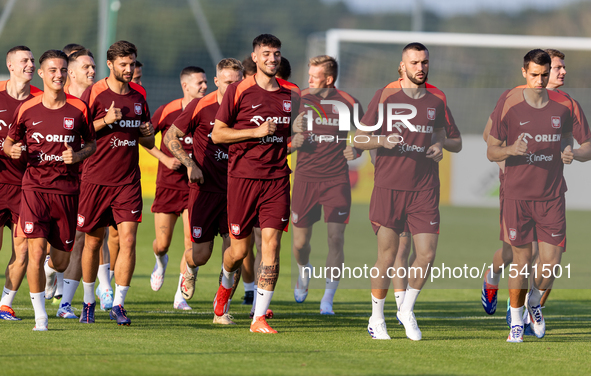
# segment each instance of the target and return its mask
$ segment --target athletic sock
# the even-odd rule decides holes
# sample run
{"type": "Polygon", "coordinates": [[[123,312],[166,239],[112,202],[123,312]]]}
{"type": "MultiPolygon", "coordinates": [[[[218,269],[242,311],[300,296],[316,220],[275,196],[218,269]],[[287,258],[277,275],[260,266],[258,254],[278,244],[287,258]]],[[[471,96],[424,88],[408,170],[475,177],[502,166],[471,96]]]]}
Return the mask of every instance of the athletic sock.
{"type": "Polygon", "coordinates": [[[339,281],[333,281],[332,282],[330,278],[326,278],[326,286],[324,295],[321,301],[326,301],[331,303],[332,304],[334,297],[335,294],[338,287],[339,281]]]}
{"type": "Polygon", "coordinates": [[[180,302],[183,300],[185,300],[182,294],[181,287],[181,283],[184,275],[182,274],[184,273],[180,273],[179,281],[178,284],[174,299],[175,302],[180,302]]]}
{"type": "Polygon", "coordinates": [[[385,321],[384,310],[385,301],[386,299],[385,298],[381,299],[376,298],[373,294],[371,294],[372,302],[372,315],[370,319],[375,323],[379,323],[385,321]]]}
{"type": "Polygon", "coordinates": [[[123,306],[125,305],[125,301],[126,295],[129,289],[129,286],[121,286],[116,284],[113,306],[115,306],[119,305],[123,306]]]}
{"type": "Polygon", "coordinates": [[[412,288],[408,288],[406,292],[403,303],[402,304],[399,310],[401,313],[405,313],[406,314],[412,312],[417,299],[419,294],[421,290],[416,289],[412,288]]]}
{"type": "Polygon", "coordinates": [[[52,275],[57,273],[58,272],[54,269],[50,267],[48,262],[47,261],[44,265],[44,269],[46,278],[46,280],[50,278],[52,275]]]}
{"type": "Polygon", "coordinates": [[[229,289],[233,287],[234,281],[234,276],[235,272],[232,272],[226,271],[225,267],[222,264],[222,272],[223,274],[221,283],[224,288],[229,289]]]}
{"type": "Polygon", "coordinates": [[[516,325],[523,325],[523,313],[524,307],[522,306],[523,307],[515,308],[511,307],[510,309],[511,313],[511,326],[516,325]]]}
{"type": "Polygon", "coordinates": [[[78,287],[80,282],[75,280],[68,279],[64,279],[64,285],[62,298],[61,303],[62,306],[67,303],[71,304],[76,291],[78,287]]]}
{"type": "Polygon", "coordinates": [[[258,291],[257,285],[254,285],[254,289],[255,293],[253,295],[253,301],[251,309],[251,314],[253,314],[254,316],[256,306],[257,298],[258,293],[255,292],[258,291]]]}
{"type": "Polygon", "coordinates": [[[254,282],[248,283],[247,283],[243,281],[244,289],[245,293],[246,292],[254,291],[255,287],[254,286],[254,282]]]}
{"type": "Polygon", "coordinates": [[[11,307],[17,291],[13,291],[8,289],[4,287],[1,300],[0,301],[0,306],[5,305],[11,307]]]}
{"type": "Polygon", "coordinates": [[[156,271],[160,274],[162,274],[167,265],[167,261],[166,254],[162,255],[158,255],[154,254],[154,255],[156,259],[156,266],[157,270],[156,271]]]}
{"type": "Polygon", "coordinates": [[[90,303],[91,304],[95,303],[95,283],[93,282],[89,283],[83,282],[84,296],[83,300],[84,304],[90,303]]]}
{"type": "Polygon", "coordinates": [[[534,286],[530,291],[529,303],[528,303],[530,307],[534,307],[540,305],[540,302],[545,290],[540,290],[534,286]]]}
{"type": "Polygon", "coordinates": [[[187,262],[186,265],[187,272],[188,270],[190,274],[197,275],[199,270],[199,266],[194,267],[190,267],[187,262]]]}
{"type": "Polygon", "coordinates": [[[298,263],[299,277],[301,284],[299,287],[304,290],[308,288],[308,284],[310,279],[311,279],[312,273],[312,267],[310,263],[309,263],[305,265],[299,265],[298,263]],[[307,278],[304,278],[304,274],[305,276],[307,278]]]}
{"type": "Polygon", "coordinates": [[[45,308],[45,294],[44,292],[41,292],[37,293],[30,293],[30,296],[31,300],[34,310],[35,316],[35,320],[41,319],[45,318],[46,320],[48,317],[45,308]]]}
{"type": "Polygon", "coordinates": [[[58,296],[64,295],[63,294],[63,287],[64,273],[60,272],[57,272],[56,277],[57,282],[56,286],[56,291],[55,295],[58,296]]]}
{"type": "Polygon", "coordinates": [[[107,289],[111,289],[111,287],[110,262],[105,264],[100,264],[98,270],[97,277],[99,281],[99,286],[102,291],[104,291],[107,289]]]}
{"type": "Polygon", "coordinates": [[[260,288],[257,288],[257,302],[254,313],[253,322],[255,321],[257,317],[261,316],[265,316],[266,312],[269,307],[274,291],[270,291],[264,290],[260,288]]]}
{"type": "Polygon", "coordinates": [[[110,284],[110,280],[111,282],[114,278],[114,270],[109,270],[109,286],[110,284]]]}
{"type": "Polygon", "coordinates": [[[394,292],[397,308],[397,309],[399,312],[404,301],[406,293],[406,290],[403,291],[396,292],[394,292]]]}
{"type": "Polygon", "coordinates": [[[491,277],[490,269],[486,274],[487,283],[496,286],[498,286],[501,277],[501,273],[495,273],[493,272],[491,277]]]}

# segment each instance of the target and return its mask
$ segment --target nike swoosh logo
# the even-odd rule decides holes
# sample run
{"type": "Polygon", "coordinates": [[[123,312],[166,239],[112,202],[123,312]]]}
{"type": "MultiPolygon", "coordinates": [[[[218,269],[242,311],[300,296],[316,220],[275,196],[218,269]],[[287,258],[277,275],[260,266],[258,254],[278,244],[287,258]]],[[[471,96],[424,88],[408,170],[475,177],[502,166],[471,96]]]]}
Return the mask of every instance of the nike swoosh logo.
{"type": "Polygon", "coordinates": [[[214,125],[216,123],[214,122],[210,122],[210,125],[214,125]]]}
{"type": "Polygon", "coordinates": [[[42,122],[43,121],[39,121],[37,122],[33,122],[32,125],[34,126],[42,122]]]}
{"type": "Polygon", "coordinates": [[[524,125],[530,122],[531,121],[526,121],[528,122],[520,122],[520,125],[524,125]]]}
{"type": "Polygon", "coordinates": [[[348,213],[349,212],[338,212],[338,215],[344,215],[348,213]]]}
{"type": "Polygon", "coordinates": [[[395,113],[396,115],[404,113],[406,111],[395,111],[395,113]]]}
{"type": "Polygon", "coordinates": [[[438,223],[439,222],[430,222],[431,225],[434,225],[438,223]]]}
{"type": "Polygon", "coordinates": [[[282,221],[285,222],[289,220],[289,219],[290,218],[286,219],[281,218],[282,221]]]}
{"type": "Polygon", "coordinates": [[[252,108],[255,109],[262,105],[263,104],[259,104],[259,105],[254,106],[256,105],[252,105],[252,108]]]}
{"type": "Polygon", "coordinates": [[[66,244],[70,244],[74,241],[72,240],[68,241],[67,239],[65,242],[66,244]]]}
{"type": "Polygon", "coordinates": [[[561,234],[553,234],[552,232],[551,236],[553,237],[557,237],[563,235],[561,234]]]}
{"type": "Polygon", "coordinates": [[[6,112],[7,110],[5,108],[4,110],[0,110],[0,112],[6,112]]]}
{"type": "Polygon", "coordinates": [[[262,293],[257,291],[258,294],[262,296],[265,294],[262,293]]]}
{"type": "Polygon", "coordinates": [[[137,213],[141,211],[139,210],[134,210],[136,211],[132,210],[131,212],[132,214],[136,214],[137,213]]]}
{"type": "Polygon", "coordinates": [[[107,108],[106,107],[105,112],[108,112],[110,110],[107,108]]]}
{"type": "Polygon", "coordinates": [[[378,302],[376,302],[376,301],[372,299],[373,303],[378,304],[378,302]]]}

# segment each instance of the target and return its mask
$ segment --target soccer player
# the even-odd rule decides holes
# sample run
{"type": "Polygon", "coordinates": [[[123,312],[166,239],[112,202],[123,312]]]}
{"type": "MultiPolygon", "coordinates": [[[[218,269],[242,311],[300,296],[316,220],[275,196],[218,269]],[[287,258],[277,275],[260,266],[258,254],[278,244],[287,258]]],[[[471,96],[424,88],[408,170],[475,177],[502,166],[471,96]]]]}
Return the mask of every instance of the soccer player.
{"type": "Polygon", "coordinates": [[[136,60],[136,63],[135,68],[133,73],[133,77],[131,82],[136,83],[134,84],[142,85],[141,79],[142,77],[142,69],[143,65],[140,61],[136,60]]]}
{"type": "MultiPolygon", "coordinates": [[[[197,274],[200,266],[205,265],[211,256],[215,237],[218,233],[222,238],[222,252],[224,253],[230,244],[227,211],[227,186],[228,146],[223,144],[214,145],[211,135],[220,104],[229,85],[242,80],[243,68],[239,60],[227,58],[220,61],[216,67],[216,76],[214,81],[218,89],[199,100],[193,100],[176,120],[165,136],[164,141],[173,154],[186,166],[191,188],[189,196],[189,212],[192,246],[185,251],[186,268],[181,284],[182,293],[188,300],[193,296],[197,274]],[[193,151],[187,151],[178,139],[188,136],[193,138],[193,151]]],[[[221,315],[215,314],[212,322],[222,324],[234,324],[226,309],[221,315]]],[[[236,279],[232,286],[238,285],[236,279]]]]}
{"type": "MultiPolygon", "coordinates": [[[[308,263],[311,250],[310,242],[314,223],[320,220],[321,210],[324,210],[324,220],[327,224],[328,242],[328,253],[325,266],[331,268],[335,267],[340,268],[344,260],[344,242],[345,228],[350,216],[351,200],[351,188],[347,161],[358,155],[346,143],[348,131],[339,131],[339,111],[333,111],[333,105],[321,104],[322,100],[338,101],[348,106],[350,115],[354,114],[353,106],[357,104],[359,108],[359,116],[363,118],[363,111],[358,100],[343,91],[336,89],[334,85],[338,74],[338,64],[334,58],[326,55],[319,55],[309,60],[309,89],[302,90],[302,101],[299,113],[306,113],[311,105],[327,117],[324,118],[312,110],[314,130],[295,134],[292,138],[292,149],[298,149],[292,200],[293,244],[293,250],[299,273],[294,292],[295,302],[302,303],[307,298],[312,266],[308,263]]],[[[326,281],[325,292],[320,304],[320,314],[333,315],[333,301],[340,279],[333,280],[330,276],[326,281]]],[[[293,128],[302,128],[296,124],[293,128]]],[[[297,121],[304,117],[299,116],[297,121]]]]}
{"type": "Polygon", "coordinates": [[[372,279],[372,315],[369,320],[368,331],[374,339],[389,339],[383,311],[389,284],[387,269],[394,264],[399,244],[399,237],[407,223],[414,240],[417,256],[412,266],[414,273],[408,276],[409,286],[397,315],[398,320],[404,325],[407,337],[413,340],[420,340],[422,335],[413,312],[414,305],[429,273],[428,267],[434,262],[439,230],[439,186],[438,163],[443,157],[442,150],[445,139],[445,126],[450,120],[445,95],[435,87],[426,87],[430,61],[428,49],[420,43],[411,43],[403,48],[401,66],[403,77],[376,92],[361,123],[366,126],[376,125],[380,116],[378,105],[386,106],[391,103],[413,105],[417,114],[412,120],[416,133],[400,122],[395,123],[390,132],[385,124],[373,132],[357,129],[355,147],[368,150],[377,149],[375,167],[375,180],[370,206],[370,219],[378,240],[378,256],[375,266],[379,271],[378,277],[372,279]],[[366,136],[367,142],[361,142],[361,136],[366,136]]]}
{"type": "Polygon", "coordinates": [[[240,266],[250,247],[252,229],[257,218],[260,222],[262,234],[262,264],[257,291],[257,303],[250,331],[264,333],[278,333],[266,323],[265,315],[270,303],[279,273],[279,252],[282,233],[289,221],[290,172],[287,162],[287,140],[290,134],[291,114],[292,108],[299,108],[299,89],[293,84],[275,77],[281,58],[281,41],[271,34],[262,34],[254,39],[252,57],[257,66],[257,73],[248,79],[228,86],[217,115],[212,135],[213,143],[229,143],[228,184],[228,221],[230,229],[231,245],[224,254],[222,280],[214,301],[214,313],[220,317],[226,312],[234,281],[234,274],[240,266]]]}
{"type": "Polygon", "coordinates": [[[58,271],[63,272],[67,267],[75,236],[79,189],[79,169],[76,164],[84,160],[96,151],[95,133],[89,122],[88,109],[85,103],[74,97],[66,95],[63,90],[67,74],[67,56],[60,50],[48,50],[39,58],[40,68],[38,72],[44,83],[44,94],[20,105],[15,114],[9,134],[4,144],[4,151],[14,159],[20,159],[22,150],[21,146],[24,141],[27,145],[27,168],[23,177],[20,214],[17,232],[19,236],[27,238],[28,246],[28,258],[27,277],[30,289],[30,294],[35,314],[35,331],[46,331],[48,326],[44,295],[45,279],[43,266],[48,241],[51,245],[51,257],[58,271]]]}
{"type": "Polygon", "coordinates": [[[242,64],[244,68],[244,79],[250,78],[250,77],[255,75],[257,72],[257,66],[255,62],[253,60],[251,55],[248,55],[242,62],[242,64]]]}
{"type": "Polygon", "coordinates": [[[107,64],[110,70],[110,76],[90,86],[81,97],[89,104],[90,114],[97,136],[97,152],[85,162],[81,185],[80,206],[78,212],[78,230],[86,233],[82,262],[84,294],[84,305],[80,322],[93,324],[95,307],[94,286],[97,275],[100,250],[106,227],[112,222],[116,223],[119,234],[119,251],[115,266],[115,280],[116,284],[113,306],[109,315],[112,320],[116,320],[118,325],[130,325],[131,321],[127,316],[124,307],[126,297],[135,266],[137,226],[140,221],[143,206],[141,193],[138,144],[150,149],[154,146],[153,128],[149,122],[150,115],[145,96],[139,91],[141,87],[131,82],[137,51],[135,45],[126,41],[119,41],[110,46],[107,52],[107,64]]]}
{"type": "MultiPolygon", "coordinates": [[[[26,161],[24,157],[15,161],[8,155],[0,151],[0,248],[2,244],[3,226],[9,227],[12,232],[12,255],[5,272],[6,280],[0,302],[0,319],[7,320],[21,320],[15,316],[12,304],[26,271],[27,265],[27,241],[23,238],[16,236],[16,226],[18,222],[21,197],[22,178],[26,167],[26,161]]],[[[27,46],[16,46],[7,51],[6,62],[10,76],[9,80],[0,82],[0,142],[4,143],[8,135],[9,127],[12,123],[14,112],[20,104],[36,96],[41,95],[42,91],[29,84],[34,74],[35,66],[33,54],[27,46]]]]}
{"type": "MultiPolygon", "coordinates": [[[[487,157],[494,162],[505,161],[503,218],[507,237],[512,247],[514,263],[518,271],[525,270],[531,273],[532,241],[538,240],[540,264],[549,266],[551,271],[559,263],[566,241],[565,198],[566,184],[563,177],[563,166],[572,162],[572,130],[575,120],[572,103],[568,97],[554,91],[546,90],[550,73],[551,59],[547,52],[537,49],[528,52],[524,58],[523,75],[526,80],[526,88],[517,88],[508,93],[501,111],[492,117],[493,123],[488,140],[487,157]]],[[[511,328],[507,342],[522,342],[524,329],[523,312],[527,291],[527,278],[522,272],[509,278],[509,290],[511,309],[511,328]]],[[[540,303],[542,294],[553,282],[554,274],[540,273],[536,277],[536,285],[528,295],[527,309],[532,320],[531,329],[538,338],[545,336],[545,324],[540,303]]]]}
{"type": "MultiPolygon", "coordinates": [[[[179,215],[183,215],[184,241],[185,246],[181,260],[181,274],[173,305],[175,309],[191,310],[181,292],[181,284],[186,265],[184,253],[191,249],[191,236],[189,222],[189,183],[186,169],[181,163],[169,150],[166,143],[162,142],[160,151],[157,147],[147,151],[159,160],[156,184],[156,193],[152,208],[154,215],[156,238],[153,243],[153,249],[156,261],[150,280],[151,288],[157,292],[162,286],[168,261],[167,253],[171,243],[175,224],[179,215]]],[[[184,96],[158,108],[151,119],[156,133],[161,131],[164,138],[176,119],[192,100],[204,97],[207,87],[205,73],[201,67],[189,66],[180,71],[180,81],[184,96]]],[[[192,135],[179,137],[179,141],[188,155],[192,154],[193,142],[192,135]]]]}

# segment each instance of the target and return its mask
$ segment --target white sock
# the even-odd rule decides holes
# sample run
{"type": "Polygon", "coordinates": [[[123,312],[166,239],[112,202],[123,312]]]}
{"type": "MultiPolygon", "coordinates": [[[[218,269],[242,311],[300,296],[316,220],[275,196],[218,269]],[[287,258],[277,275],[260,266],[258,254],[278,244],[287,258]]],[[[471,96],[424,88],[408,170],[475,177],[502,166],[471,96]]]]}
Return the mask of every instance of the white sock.
{"type": "Polygon", "coordinates": [[[301,284],[299,287],[304,290],[308,288],[309,280],[311,279],[312,273],[312,267],[310,263],[309,263],[305,265],[299,265],[298,263],[299,276],[301,284]],[[303,277],[305,276],[306,278],[303,277]]]}
{"type": "Polygon", "coordinates": [[[110,262],[105,264],[99,265],[97,276],[97,277],[99,281],[99,286],[102,291],[106,291],[107,289],[111,289],[111,287],[110,262]]]}
{"type": "Polygon", "coordinates": [[[80,282],[75,280],[68,279],[64,279],[64,283],[63,294],[62,298],[61,303],[62,306],[67,303],[71,304],[76,291],[78,287],[80,282]]]}
{"type": "MultiPolygon", "coordinates": [[[[109,281],[111,281],[114,279],[114,270],[109,270],[109,281]]],[[[109,283],[110,286],[110,282],[109,283]]]]}
{"type": "Polygon", "coordinates": [[[167,265],[167,259],[165,256],[166,254],[160,256],[155,254],[154,255],[156,259],[156,266],[157,270],[156,271],[160,274],[162,274],[167,265]]]}
{"type": "Polygon", "coordinates": [[[186,265],[186,267],[189,272],[194,275],[197,275],[199,270],[199,266],[194,267],[194,268],[189,266],[187,262],[186,265]]]}
{"type": "Polygon", "coordinates": [[[250,283],[247,283],[243,281],[244,289],[245,292],[254,291],[255,287],[254,282],[250,283]]]}
{"type": "Polygon", "coordinates": [[[501,277],[501,273],[495,273],[493,272],[491,277],[490,269],[489,269],[486,274],[487,278],[487,283],[492,284],[490,285],[498,286],[501,277]]]}
{"type": "Polygon", "coordinates": [[[517,308],[510,307],[511,315],[511,326],[516,325],[523,325],[523,314],[524,306],[517,308]]]}
{"type": "Polygon", "coordinates": [[[421,290],[416,289],[412,288],[408,288],[406,292],[403,303],[402,304],[399,310],[402,313],[408,313],[413,311],[416,301],[421,290]]]}
{"type": "Polygon", "coordinates": [[[55,295],[58,296],[63,295],[63,287],[64,273],[58,272],[56,277],[57,281],[57,286],[55,295]]]}
{"type": "Polygon", "coordinates": [[[530,307],[534,307],[540,304],[541,299],[545,291],[546,290],[540,290],[536,287],[532,287],[531,291],[530,289],[530,294],[529,301],[528,303],[530,307]]]}
{"type": "Polygon", "coordinates": [[[254,290],[252,290],[256,292],[254,293],[253,298],[253,303],[251,309],[251,313],[254,315],[255,310],[256,306],[257,297],[258,293],[256,293],[257,289],[258,291],[257,285],[254,285],[254,290]]]}
{"type": "Polygon", "coordinates": [[[387,299],[380,299],[376,298],[373,294],[371,294],[372,302],[372,314],[371,318],[374,323],[379,323],[385,321],[384,310],[385,300],[387,299]]]}
{"type": "Polygon", "coordinates": [[[399,312],[402,305],[405,298],[406,292],[407,291],[399,291],[401,292],[394,292],[397,308],[399,312]]]}
{"type": "Polygon", "coordinates": [[[255,321],[257,317],[261,316],[265,316],[266,312],[269,307],[274,291],[270,291],[264,290],[260,288],[257,288],[257,302],[254,313],[253,322],[255,321]]]}
{"type": "Polygon", "coordinates": [[[228,302],[227,307],[227,311],[225,312],[229,312],[230,307],[232,299],[229,299],[228,302]]]}
{"type": "Polygon", "coordinates": [[[221,283],[224,288],[228,289],[232,288],[232,287],[234,283],[234,278],[235,272],[232,272],[226,271],[224,266],[222,264],[222,270],[223,274],[221,283]]]}
{"type": "Polygon", "coordinates": [[[54,269],[50,267],[48,262],[47,261],[44,265],[44,268],[46,279],[47,280],[54,274],[58,272],[54,269]]]}
{"type": "Polygon", "coordinates": [[[34,309],[35,315],[35,320],[44,318],[47,319],[48,317],[45,308],[45,295],[44,291],[39,293],[30,293],[30,296],[32,304],[34,309]]]}
{"type": "Polygon", "coordinates": [[[0,306],[5,305],[12,307],[12,304],[17,292],[18,291],[13,291],[8,289],[4,287],[2,295],[2,299],[0,301],[0,306]]]}
{"type": "Polygon", "coordinates": [[[181,288],[181,284],[183,276],[183,273],[180,273],[179,281],[178,284],[174,299],[175,302],[180,302],[186,299],[182,296],[181,288]]]}
{"type": "Polygon", "coordinates": [[[332,282],[330,278],[326,278],[326,286],[324,295],[321,301],[326,301],[331,303],[332,304],[337,288],[338,288],[339,280],[333,281],[332,282]]]}
{"type": "Polygon", "coordinates": [[[95,284],[94,282],[90,283],[83,282],[84,295],[83,299],[83,303],[85,304],[89,303],[91,304],[95,303],[95,284]]]}
{"type": "Polygon", "coordinates": [[[126,295],[129,289],[129,286],[121,286],[116,284],[113,306],[115,306],[119,305],[124,306],[126,295]]]}

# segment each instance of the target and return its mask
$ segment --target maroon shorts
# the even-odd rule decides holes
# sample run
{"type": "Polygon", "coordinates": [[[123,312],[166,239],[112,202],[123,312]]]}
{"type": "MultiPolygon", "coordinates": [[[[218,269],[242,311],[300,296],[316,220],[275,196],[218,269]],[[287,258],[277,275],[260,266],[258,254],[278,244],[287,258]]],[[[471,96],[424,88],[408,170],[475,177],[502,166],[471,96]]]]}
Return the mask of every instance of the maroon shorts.
{"type": "Polygon", "coordinates": [[[78,210],[77,225],[79,231],[87,233],[94,231],[99,228],[123,222],[141,222],[143,205],[142,198],[140,181],[122,186],[105,186],[82,182],[81,184],[80,203],[78,210]]]}
{"type": "Polygon", "coordinates": [[[191,188],[189,196],[189,220],[191,231],[191,238],[194,243],[202,243],[212,241],[217,234],[223,235],[228,233],[227,198],[227,193],[221,193],[206,192],[191,188]]]}
{"type": "Polygon", "coordinates": [[[6,184],[0,184],[0,229],[4,226],[10,227],[14,224],[18,223],[21,199],[21,186],[6,184]]]}
{"type": "Polygon", "coordinates": [[[398,191],[374,186],[370,204],[370,219],[373,229],[376,234],[381,226],[393,229],[398,234],[405,232],[405,226],[408,222],[408,229],[414,235],[424,233],[428,233],[439,234],[439,228],[440,216],[438,207],[439,203],[439,187],[430,190],[420,191],[398,191]]]}
{"type": "Polygon", "coordinates": [[[561,196],[551,200],[544,201],[516,200],[505,198],[503,212],[509,240],[512,246],[521,246],[535,241],[544,242],[556,246],[565,247],[566,241],[565,196],[561,196]]]}
{"type": "Polygon", "coordinates": [[[189,208],[189,190],[180,190],[158,187],[156,189],[155,198],[151,210],[154,213],[163,213],[181,215],[183,211],[189,208]]]}
{"type": "Polygon", "coordinates": [[[76,215],[78,207],[78,195],[72,195],[54,194],[42,192],[22,190],[19,225],[17,227],[17,236],[28,238],[45,238],[55,248],[62,251],[70,252],[73,246],[76,230],[76,215]]]}
{"type": "Polygon", "coordinates": [[[231,238],[242,239],[249,236],[258,217],[261,228],[270,228],[287,231],[289,221],[290,205],[290,178],[287,176],[283,178],[264,180],[245,179],[228,177],[228,222],[231,238]]]}
{"type": "Polygon", "coordinates": [[[505,242],[509,242],[506,236],[505,235],[505,230],[503,222],[503,217],[504,195],[504,173],[499,168],[499,175],[500,185],[499,190],[500,212],[500,240],[505,242]]]}
{"type": "Polygon", "coordinates": [[[302,181],[295,177],[292,198],[292,221],[294,226],[303,228],[310,227],[316,222],[320,220],[322,206],[324,210],[324,221],[334,223],[348,223],[349,219],[351,204],[351,189],[348,174],[342,178],[337,178],[333,180],[318,182],[310,182],[302,181]]]}

